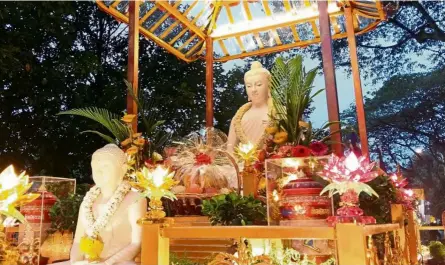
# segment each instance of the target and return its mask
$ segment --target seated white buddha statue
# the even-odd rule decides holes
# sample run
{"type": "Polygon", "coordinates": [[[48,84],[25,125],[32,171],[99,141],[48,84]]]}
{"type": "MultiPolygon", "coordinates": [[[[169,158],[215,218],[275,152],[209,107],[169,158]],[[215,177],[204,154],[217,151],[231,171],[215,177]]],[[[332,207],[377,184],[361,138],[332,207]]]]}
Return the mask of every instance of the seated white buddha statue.
{"type": "Polygon", "coordinates": [[[227,149],[229,153],[233,153],[235,147],[240,143],[246,144],[250,142],[260,149],[263,144],[266,137],[265,130],[269,123],[269,115],[272,108],[272,102],[270,98],[270,73],[267,69],[263,68],[260,62],[253,62],[249,71],[245,73],[244,80],[249,102],[244,105],[240,108],[232,119],[229,132],[227,149]]]}
{"type": "Polygon", "coordinates": [[[140,252],[142,237],[142,231],[141,226],[137,224],[138,219],[145,216],[147,205],[146,199],[141,197],[139,193],[130,190],[130,184],[123,179],[127,169],[125,153],[114,144],[109,144],[93,153],[91,162],[93,178],[96,185],[88,191],[80,207],[78,221],[69,261],[57,265],[85,265],[89,264],[110,265],[135,265],[134,259],[140,252]],[[83,247],[87,245],[87,252],[83,247]],[[99,251],[102,245],[104,250],[99,251]],[[90,246],[100,246],[95,248],[90,246]]]}

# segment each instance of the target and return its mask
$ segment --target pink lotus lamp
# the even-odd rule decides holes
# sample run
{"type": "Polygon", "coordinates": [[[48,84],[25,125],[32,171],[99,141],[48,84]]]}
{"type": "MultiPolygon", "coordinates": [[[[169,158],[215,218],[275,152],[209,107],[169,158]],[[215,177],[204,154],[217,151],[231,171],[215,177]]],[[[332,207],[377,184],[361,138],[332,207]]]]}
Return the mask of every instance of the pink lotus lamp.
{"type": "Polygon", "coordinates": [[[331,183],[322,190],[321,195],[328,191],[330,197],[336,194],[339,194],[341,199],[340,208],[336,211],[337,216],[330,216],[327,220],[330,225],[334,225],[337,223],[356,222],[364,224],[374,223],[376,222],[375,218],[368,216],[363,216],[363,210],[359,208],[359,193],[364,192],[371,196],[374,195],[378,197],[378,195],[369,185],[365,184],[378,176],[378,172],[373,170],[376,163],[369,163],[368,158],[361,156],[358,159],[352,151],[347,157],[340,158],[334,155],[331,156],[329,160],[325,165],[321,175],[323,178],[331,183]]]}

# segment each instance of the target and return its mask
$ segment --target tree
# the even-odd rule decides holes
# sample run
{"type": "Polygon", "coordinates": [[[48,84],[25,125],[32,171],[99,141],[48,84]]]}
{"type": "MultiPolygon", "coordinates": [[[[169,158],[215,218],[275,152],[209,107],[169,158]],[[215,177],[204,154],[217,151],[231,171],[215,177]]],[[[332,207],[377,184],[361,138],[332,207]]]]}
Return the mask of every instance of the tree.
{"type": "Polygon", "coordinates": [[[126,43],[125,39],[114,34],[119,28],[119,23],[99,12],[95,6],[85,2],[34,3],[18,2],[1,2],[0,7],[0,18],[2,22],[0,46],[2,51],[6,51],[7,56],[3,58],[0,70],[0,94],[1,140],[0,144],[1,168],[11,163],[28,170],[30,174],[47,174],[59,176],[79,175],[84,177],[88,176],[89,153],[102,144],[98,139],[80,135],[73,127],[82,127],[85,121],[55,117],[55,114],[62,110],[90,104],[102,105],[113,110],[122,109],[123,103],[120,96],[114,96],[125,91],[121,75],[122,70],[117,54],[122,53],[126,43]]]}
{"type": "MultiPolygon", "coordinates": [[[[117,114],[125,110],[126,87],[124,83],[128,50],[127,27],[97,8],[96,3],[86,2],[33,3],[23,2],[1,2],[0,7],[1,34],[0,45],[0,169],[12,163],[19,168],[27,169],[30,174],[75,177],[85,181],[89,181],[91,153],[106,143],[98,136],[79,133],[89,129],[102,130],[98,124],[82,118],[56,115],[59,111],[94,106],[108,109],[117,114]]],[[[166,120],[164,129],[171,131],[177,136],[182,136],[204,125],[205,105],[205,67],[202,61],[186,64],[145,38],[140,37],[140,92],[153,107],[149,109],[157,118],[166,120]]],[[[235,100],[243,100],[242,96],[233,96],[231,85],[237,83],[235,75],[220,78],[223,69],[219,63],[215,65],[215,102],[217,126],[228,131],[228,113],[234,113],[236,105],[241,105],[235,100]]]]}
{"type": "MultiPolygon", "coordinates": [[[[404,74],[423,69],[435,70],[442,69],[445,64],[445,11],[445,2],[441,1],[385,1],[384,4],[389,4],[386,9],[389,13],[389,18],[380,24],[373,30],[357,37],[358,54],[361,76],[366,80],[375,83],[381,80],[386,80],[395,75],[404,74]],[[420,60],[423,55],[428,60],[420,60]],[[395,7],[400,7],[393,13],[395,7]]],[[[350,71],[350,60],[347,39],[334,40],[334,62],[337,67],[350,71]]],[[[313,59],[321,59],[320,45],[309,45],[303,52],[313,59]]]]}
{"type": "Polygon", "coordinates": [[[443,195],[445,188],[445,149],[440,154],[436,153],[434,155],[427,151],[417,155],[413,158],[413,162],[410,166],[410,170],[406,171],[405,176],[416,186],[423,187],[425,195],[425,200],[429,202],[431,206],[429,215],[430,214],[437,217],[440,217],[445,208],[445,199],[443,195]]]}
{"type": "MultiPolygon", "coordinates": [[[[393,169],[396,164],[400,164],[406,169],[413,163],[412,159],[419,156],[416,149],[420,148],[430,153],[437,162],[445,165],[443,154],[445,150],[445,125],[442,121],[445,117],[445,78],[441,69],[427,74],[412,74],[393,77],[389,80],[379,89],[366,98],[365,109],[367,116],[367,127],[371,150],[376,151],[381,148],[385,162],[390,163],[393,169]]],[[[355,108],[352,107],[342,114],[342,119],[351,124],[356,124],[355,108]]]]}

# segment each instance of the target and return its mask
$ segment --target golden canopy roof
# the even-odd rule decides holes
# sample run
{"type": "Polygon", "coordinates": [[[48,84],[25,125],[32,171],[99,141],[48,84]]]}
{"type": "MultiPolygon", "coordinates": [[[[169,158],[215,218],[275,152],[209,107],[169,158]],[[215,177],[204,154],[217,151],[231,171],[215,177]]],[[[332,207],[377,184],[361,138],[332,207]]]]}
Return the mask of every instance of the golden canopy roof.
{"type": "MultiPolygon", "coordinates": [[[[152,0],[140,2],[139,8],[139,29],[141,33],[184,61],[190,62],[205,57],[205,44],[207,38],[211,38],[213,42],[214,56],[215,61],[222,61],[286,50],[296,47],[303,47],[313,43],[320,42],[320,36],[317,4],[316,0],[275,0],[269,1],[261,0],[152,0]]],[[[346,37],[345,19],[342,7],[347,4],[352,6],[355,34],[360,34],[371,30],[380,22],[385,19],[385,13],[381,2],[368,0],[346,1],[328,0],[328,10],[330,18],[332,38],[336,39],[346,37]]],[[[100,8],[120,21],[128,24],[129,18],[128,9],[129,1],[110,1],[96,0],[100,8]]]]}

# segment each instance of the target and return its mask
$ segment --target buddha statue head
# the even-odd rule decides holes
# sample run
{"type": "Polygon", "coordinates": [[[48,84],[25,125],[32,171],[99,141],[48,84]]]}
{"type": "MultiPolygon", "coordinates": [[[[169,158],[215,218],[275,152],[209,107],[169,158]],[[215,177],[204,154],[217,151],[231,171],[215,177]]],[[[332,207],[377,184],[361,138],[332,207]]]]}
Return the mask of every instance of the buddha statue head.
{"type": "Polygon", "coordinates": [[[249,101],[251,101],[253,105],[257,106],[266,105],[270,96],[270,80],[271,74],[267,69],[263,68],[260,62],[257,61],[253,62],[249,71],[245,73],[244,79],[247,93],[249,101]]]}
{"type": "Polygon", "coordinates": [[[113,191],[119,186],[123,179],[125,175],[127,170],[126,160],[126,155],[117,145],[113,144],[108,144],[102,148],[101,148],[94,152],[91,163],[93,176],[93,179],[96,185],[97,186],[102,189],[107,189],[113,191]]]}

